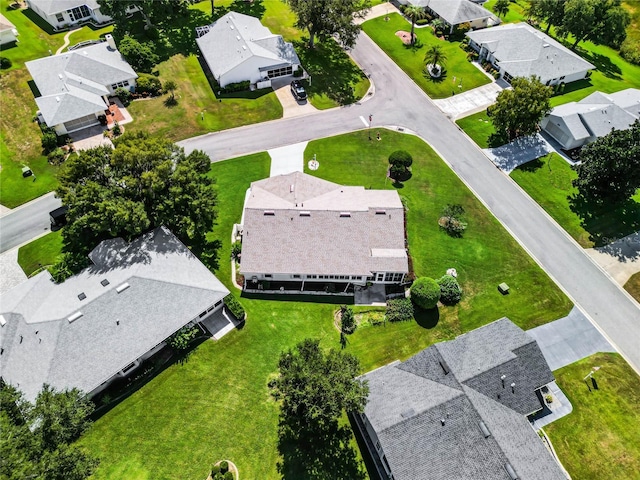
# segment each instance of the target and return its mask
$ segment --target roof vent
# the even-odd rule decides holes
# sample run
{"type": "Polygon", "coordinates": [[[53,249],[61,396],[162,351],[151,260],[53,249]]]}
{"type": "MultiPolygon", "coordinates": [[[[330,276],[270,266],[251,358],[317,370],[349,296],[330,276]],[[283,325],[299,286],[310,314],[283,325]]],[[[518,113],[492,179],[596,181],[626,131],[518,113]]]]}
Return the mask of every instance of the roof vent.
{"type": "Polygon", "coordinates": [[[116,288],[116,291],[118,294],[121,293],[130,287],[130,284],[129,284],[125,282],[126,283],[124,283],[116,288]]]}
{"type": "Polygon", "coordinates": [[[237,34],[236,38],[239,42],[241,39],[242,38],[238,35],[237,34]]]}
{"type": "Polygon", "coordinates": [[[386,213],[386,211],[381,209],[377,210],[376,210],[375,214],[378,215],[385,215],[386,213]]]}
{"type": "Polygon", "coordinates": [[[505,468],[509,476],[512,480],[517,480],[520,478],[517,474],[514,469],[510,464],[511,463],[506,463],[505,466],[505,468]]]}
{"type": "Polygon", "coordinates": [[[406,410],[402,412],[401,411],[401,416],[406,419],[407,418],[409,418],[415,415],[415,410],[412,408],[410,408],[406,410]]]}
{"type": "Polygon", "coordinates": [[[543,48],[547,48],[551,45],[547,43],[546,43],[544,45],[543,43],[543,48]]]}
{"type": "Polygon", "coordinates": [[[271,210],[266,210],[263,212],[264,216],[275,216],[275,211],[271,210]]]}
{"type": "Polygon", "coordinates": [[[104,279],[100,282],[103,287],[105,287],[111,283],[106,279],[104,279]]]}
{"type": "Polygon", "coordinates": [[[503,374],[500,378],[501,378],[502,387],[505,388],[505,383],[506,375],[503,374]]]}
{"type": "Polygon", "coordinates": [[[351,213],[349,212],[340,212],[340,217],[351,217],[351,213]]]}
{"type": "Polygon", "coordinates": [[[481,420],[479,423],[480,428],[485,438],[487,438],[492,435],[491,434],[487,427],[485,423],[481,420]]]}
{"type": "Polygon", "coordinates": [[[295,184],[291,184],[290,187],[290,193],[293,193],[295,189],[295,184]]]}
{"type": "Polygon", "coordinates": [[[513,393],[515,393],[515,386],[516,386],[515,382],[513,383],[511,383],[512,394],[513,393]]]}
{"type": "Polygon", "coordinates": [[[309,211],[301,211],[299,215],[302,217],[309,217],[311,216],[311,212],[309,211]]]}
{"type": "Polygon", "coordinates": [[[83,316],[83,313],[79,311],[68,317],[68,322],[71,323],[80,318],[83,316]]]}
{"type": "Polygon", "coordinates": [[[441,425],[444,426],[445,426],[445,424],[446,422],[444,418],[441,418],[441,425]]]}
{"type": "Polygon", "coordinates": [[[55,101],[59,103],[60,101],[60,97],[56,96],[55,98],[57,100],[55,101]]]}
{"type": "Polygon", "coordinates": [[[63,79],[63,75],[62,74],[58,74],[59,79],[62,80],[63,79]]]}
{"type": "Polygon", "coordinates": [[[5,323],[6,325],[6,320],[4,316],[2,315],[0,315],[0,327],[4,327],[5,323]]]}
{"type": "Polygon", "coordinates": [[[230,29],[233,30],[234,30],[234,26],[232,25],[230,25],[230,29]]]}
{"type": "Polygon", "coordinates": [[[244,45],[242,46],[243,50],[247,50],[247,49],[246,45],[244,45]]]}
{"type": "Polygon", "coordinates": [[[78,294],[78,299],[82,301],[82,300],[86,299],[86,294],[84,292],[80,292],[82,293],[78,294]]]}

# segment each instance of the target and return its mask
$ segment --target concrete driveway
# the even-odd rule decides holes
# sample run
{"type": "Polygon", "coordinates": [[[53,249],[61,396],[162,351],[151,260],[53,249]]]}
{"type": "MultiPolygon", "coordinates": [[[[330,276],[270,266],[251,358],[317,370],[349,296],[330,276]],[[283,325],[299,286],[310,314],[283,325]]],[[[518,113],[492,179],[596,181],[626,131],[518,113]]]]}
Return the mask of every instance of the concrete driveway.
{"type": "Polygon", "coordinates": [[[492,82],[492,83],[458,94],[457,91],[457,85],[452,83],[452,92],[457,93],[448,98],[433,100],[433,103],[446,115],[453,120],[467,116],[484,110],[495,102],[497,96],[503,89],[509,85],[504,82],[492,82]]]}
{"type": "Polygon", "coordinates": [[[533,329],[526,332],[536,339],[551,370],[556,370],[598,352],[612,352],[616,351],[599,331],[584,315],[578,308],[574,307],[568,316],[533,329]]]}
{"type": "Polygon", "coordinates": [[[586,250],[591,257],[621,285],[624,285],[633,274],[640,272],[640,232],[636,232],[621,239],[619,239],[603,247],[592,248],[586,250]]]}
{"type": "Polygon", "coordinates": [[[528,137],[521,137],[510,143],[496,148],[483,149],[486,155],[495,165],[508,174],[519,166],[554,151],[553,147],[539,134],[528,137]]]}
{"type": "Polygon", "coordinates": [[[311,103],[306,100],[302,101],[297,101],[293,96],[290,90],[290,80],[286,84],[278,84],[272,83],[274,90],[283,108],[283,118],[288,118],[301,116],[315,113],[318,111],[311,103]]]}
{"type": "Polygon", "coordinates": [[[104,137],[103,133],[106,129],[106,127],[101,125],[96,125],[68,134],[73,142],[75,150],[78,151],[85,150],[104,145],[110,145],[113,149],[113,142],[108,138],[104,137]]]}

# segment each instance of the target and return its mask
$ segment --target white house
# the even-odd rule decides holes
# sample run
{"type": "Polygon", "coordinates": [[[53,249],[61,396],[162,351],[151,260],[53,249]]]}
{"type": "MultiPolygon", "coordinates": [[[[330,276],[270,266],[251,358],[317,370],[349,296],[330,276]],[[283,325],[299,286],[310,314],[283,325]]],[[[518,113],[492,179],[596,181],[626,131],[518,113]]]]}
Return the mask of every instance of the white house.
{"type": "Polygon", "coordinates": [[[88,22],[99,24],[111,22],[112,18],[100,12],[100,6],[97,0],[25,0],[28,6],[55,29],[59,29],[69,27],[79,23],[88,22]]]}
{"type": "Polygon", "coordinates": [[[245,288],[256,288],[260,282],[294,282],[300,291],[308,283],[364,285],[368,282],[387,284],[400,284],[408,272],[408,258],[405,246],[404,223],[404,209],[397,192],[393,190],[368,190],[363,187],[343,186],[299,172],[295,172],[258,181],[252,183],[245,202],[242,224],[242,248],[240,272],[245,278],[245,288]]]}
{"type": "Polygon", "coordinates": [[[282,36],[273,34],[254,17],[230,11],[211,25],[198,28],[196,41],[201,52],[215,79],[222,88],[232,83],[248,81],[254,84],[263,80],[292,75],[300,66],[300,61],[292,44],[283,40],[282,36]]]}
{"type": "Polygon", "coordinates": [[[595,92],[580,101],[561,105],[554,108],[541,122],[541,128],[559,142],[564,149],[569,150],[580,147],[610,133],[612,129],[621,130],[627,129],[640,118],[640,90],[632,88],[610,94],[595,92]]]}
{"type": "Polygon", "coordinates": [[[594,69],[594,66],[547,35],[525,23],[515,23],[502,25],[487,29],[468,32],[471,47],[479,52],[480,60],[486,60],[492,63],[499,71],[502,78],[509,82],[515,77],[524,77],[537,76],[545,85],[554,85],[562,83],[568,83],[585,78],[589,70],[594,69]]]}
{"type": "Polygon", "coordinates": [[[23,392],[28,400],[35,399],[44,382],[58,389],[78,388],[92,396],[104,389],[116,378],[128,375],[146,359],[162,348],[166,339],[186,325],[196,325],[208,319],[223,307],[223,299],[229,292],[213,274],[166,227],[160,227],[128,243],[120,238],[104,241],[89,254],[92,265],[60,284],[55,284],[46,270],[0,296],[0,378],[23,392]]]}
{"type": "Polygon", "coordinates": [[[104,42],[79,49],[27,62],[26,65],[41,95],[35,99],[39,109],[39,113],[47,126],[55,128],[56,133],[60,135],[91,126],[99,123],[98,117],[108,108],[108,98],[118,87],[134,89],[137,75],[117,49],[112,36],[108,34],[104,42]]]}
{"type": "Polygon", "coordinates": [[[491,12],[475,2],[468,0],[406,0],[409,4],[422,7],[429,13],[439,18],[449,25],[451,34],[455,27],[464,23],[469,23],[472,29],[479,29],[499,24],[501,20],[491,12]]]}
{"type": "Polygon", "coordinates": [[[17,42],[17,37],[19,34],[16,28],[7,18],[0,14],[0,45],[5,45],[10,43],[17,42]]]}

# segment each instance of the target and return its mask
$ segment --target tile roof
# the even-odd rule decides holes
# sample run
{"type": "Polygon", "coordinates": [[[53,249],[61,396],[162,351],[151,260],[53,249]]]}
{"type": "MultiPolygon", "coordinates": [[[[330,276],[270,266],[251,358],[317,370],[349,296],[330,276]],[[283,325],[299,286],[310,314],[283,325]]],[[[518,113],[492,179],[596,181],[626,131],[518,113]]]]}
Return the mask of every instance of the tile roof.
{"type": "Polygon", "coordinates": [[[261,24],[260,20],[254,17],[235,12],[229,12],[223,16],[211,25],[208,32],[196,39],[199,48],[216,79],[229,72],[254,57],[259,57],[266,60],[265,65],[290,64],[299,64],[300,62],[292,44],[283,40],[282,36],[274,34],[261,24]]]}
{"type": "Polygon", "coordinates": [[[97,10],[100,6],[97,0],[29,0],[30,4],[35,6],[42,11],[49,15],[61,12],[84,5],[88,6],[91,10],[97,10]]]}
{"type": "Polygon", "coordinates": [[[417,6],[427,7],[451,25],[457,25],[466,22],[487,18],[491,18],[498,23],[499,20],[493,13],[481,6],[469,0],[409,0],[410,3],[417,6]]]}
{"type": "MultiPolygon", "coordinates": [[[[528,398],[539,387],[554,379],[536,342],[508,319],[504,318],[447,342],[435,344],[402,363],[394,363],[364,375],[371,392],[364,412],[376,432],[396,480],[443,479],[509,479],[506,469],[507,462],[522,479],[565,479],[562,471],[540,440],[525,416],[530,405],[528,398]],[[503,373],[507,375],[507,394],[503,393],[500,377],[503,373]],[[511,394],[510,382],[517,381],[515,395],[511,394]],[[498,387],[502,398],[495,394],[498,387]],[[528,394],[519,395],[520,390],[528,394]]],[[[537,408],[542,407],[536,398],[537,408]]]]}
{"type": "Polygon", "coordinates": [[[467,32],[467,36],[476,43],[483,45],[494,55],[498,65],[513,77],[528,77],[534,75],[540,77],[542,82],[594,69],[594,66],[547,35],[525,23],[513,23],[485,29],[467,32]]]}
{"type": "Polygon", "coordinates": [[[98,44],[76,50],[31,61],[25,63],[42,97],[35,98],[47,125],[52,126],[104,110],[106,106],[101,97],[110,93],[107,86],[120,82],[137,78],[137,74],[124,59],[118,50],[111,49],[106,41],[98,44]]]}
{"type": "Polygon", "coordinates": [[[408,262],[404,242],[404,209],[396,191],[388,190],[366,190],[362,187],[342,186],[298,172],[274,177],[253,183],[245,205],[243,225],[243,246],[241,272],[246,275],[261,273],[359,275],[368,275],[377,271],[408,272],[408,262]]]}
{"type": "Polygon", "coordinates": [[[0,344],[3,349],[0,376],[23,391],[28,399],[34,399],[44,382],[58,388],[77,387],[89,393],[127,365],[151,349],[226,295],[228,291],[212,273],[166,228],[160,227],[140,237],[129,244],[120,239],[104,242],[91,253],[93,265],[60,284],[53,283],[48,272],[43,272],[0,296],[0,312],[8,322],[0,330],[0,344]],[[83,314],[74,321],[69,321],[77,311],[83,314]],[[129,287],[117,292],[126,283],[129,287]],[[81,292],[87,297],[80,300],[81,292]]]}

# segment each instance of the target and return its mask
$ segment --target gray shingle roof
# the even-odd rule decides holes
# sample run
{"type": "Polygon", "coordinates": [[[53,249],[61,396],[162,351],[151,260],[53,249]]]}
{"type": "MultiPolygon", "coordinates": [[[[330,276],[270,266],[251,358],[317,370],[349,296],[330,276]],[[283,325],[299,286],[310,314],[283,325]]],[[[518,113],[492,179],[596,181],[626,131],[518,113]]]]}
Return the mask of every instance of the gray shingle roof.
{"type": "Polygon", "coordinates": [[[273,34],[254,17],[235,12],[229,12],[211,25],[208,32],[196,39],[198,45],[211,71],[217,79],[254,57],[262,57],[264,65],[291,64],[299,64],[300,62],[292,44],[283,40],[282,36],[273,34]]]}
{"type": "Polygon", "coordinates": [[[101,97],[109,93],[107,86],[120,82],[137,78],[137,74],[124,59],[118,50],[111,49],[106,41],[98,44],[76,50],[31,61],[25,63],[41,95],[36,101],[48,126],[52,126],[104,110],[106,106],[101,97]]]}
{"type": "Polygon", "coordinates": [[[107,252],[102,244],[90,255],[97,263],[60,284],[54,284],[48,272],[44,272],[19,285],[0,297],[0,312],[8,322],[0,330],[0,344],[3,350],[0,374],[4,380],[20,388],[29,400],[34,398],[44,382],[59,388],[77,387],[89,393],[124,367],[154,347],[226,295],[228,291],[210,271],[166,228],[160,227],[127,244],[121,240],[107,243],[119,250],[107,252]],[[73,322],[67,321],[77,311],[83,315],[73,322]],[[130,286],[119,293],[116,289],[126,283],[130,286]],[[87,296],[83,301],[78,298],[81,292],[87,296]],[[105,286],[101,283],[105,278],[110,283],[105,286]]]}
{"type": "Polygon", "coordinates": [[[364,412],[376,432],[396,480],[448,479],[509,479],[505,466],[508,462],[522,479],[565,479],[562,471],[535,433],[522,411],[527,409],[530,396],[539,387],[554,379],[536,342],[508,319],[504,318],[463,335],[452,341],[435,344],[400,364],[392,364],[364,375],[371,392],[364,412]],[[528,395],[504,395],[498,399],[495,390],[498,386],[502,392],[499,370],[506,373],[510,393],[510,383],[515,379],[517,393],[520,389],[528,395]],[[488,437],[482,432],[481,421],[490,433],[488,437]]]}
{"type": "Polygon", "coordinates": [[[487,18],[491,18],[498,22],[500,21],[493,13],[481,6],[468,0],[408,0],[413,5],[429,8],[448,23],[451,25],[457,25],[466,22],[487,18]]]}
{"type": "Polygon", "coordinates": [[[483,45],[491,51],[496,59],[499,66],[504,68],[512,77],[528,77],[534,75],[540,77],[542,82],[594,69],[594,66],[553,39],[526,23],[513,23],[485,29],[467,32],[467,36],[476,43],[483,45]]]}
{"type": "Polygon", "coordinates": [[[37,7],[42,11],[49,15],[65,11],[82,5],[86,5],[93,10],[99,9],[99,4],[97,0],[29,0],[29,3],[37,7]]]}
{"type": "Polygon", "coordinates": [[[341,186],[298,172],[252,183],[250,193],[246,201],[243,219],[243,245],[241,271],[244,275],[261,273],[359,275],[368,275],[377,271],[408,272],[408,261],[404,244],[404,211],[397,192],[390,190],[366,190],[362,187],[341,186]]]}

